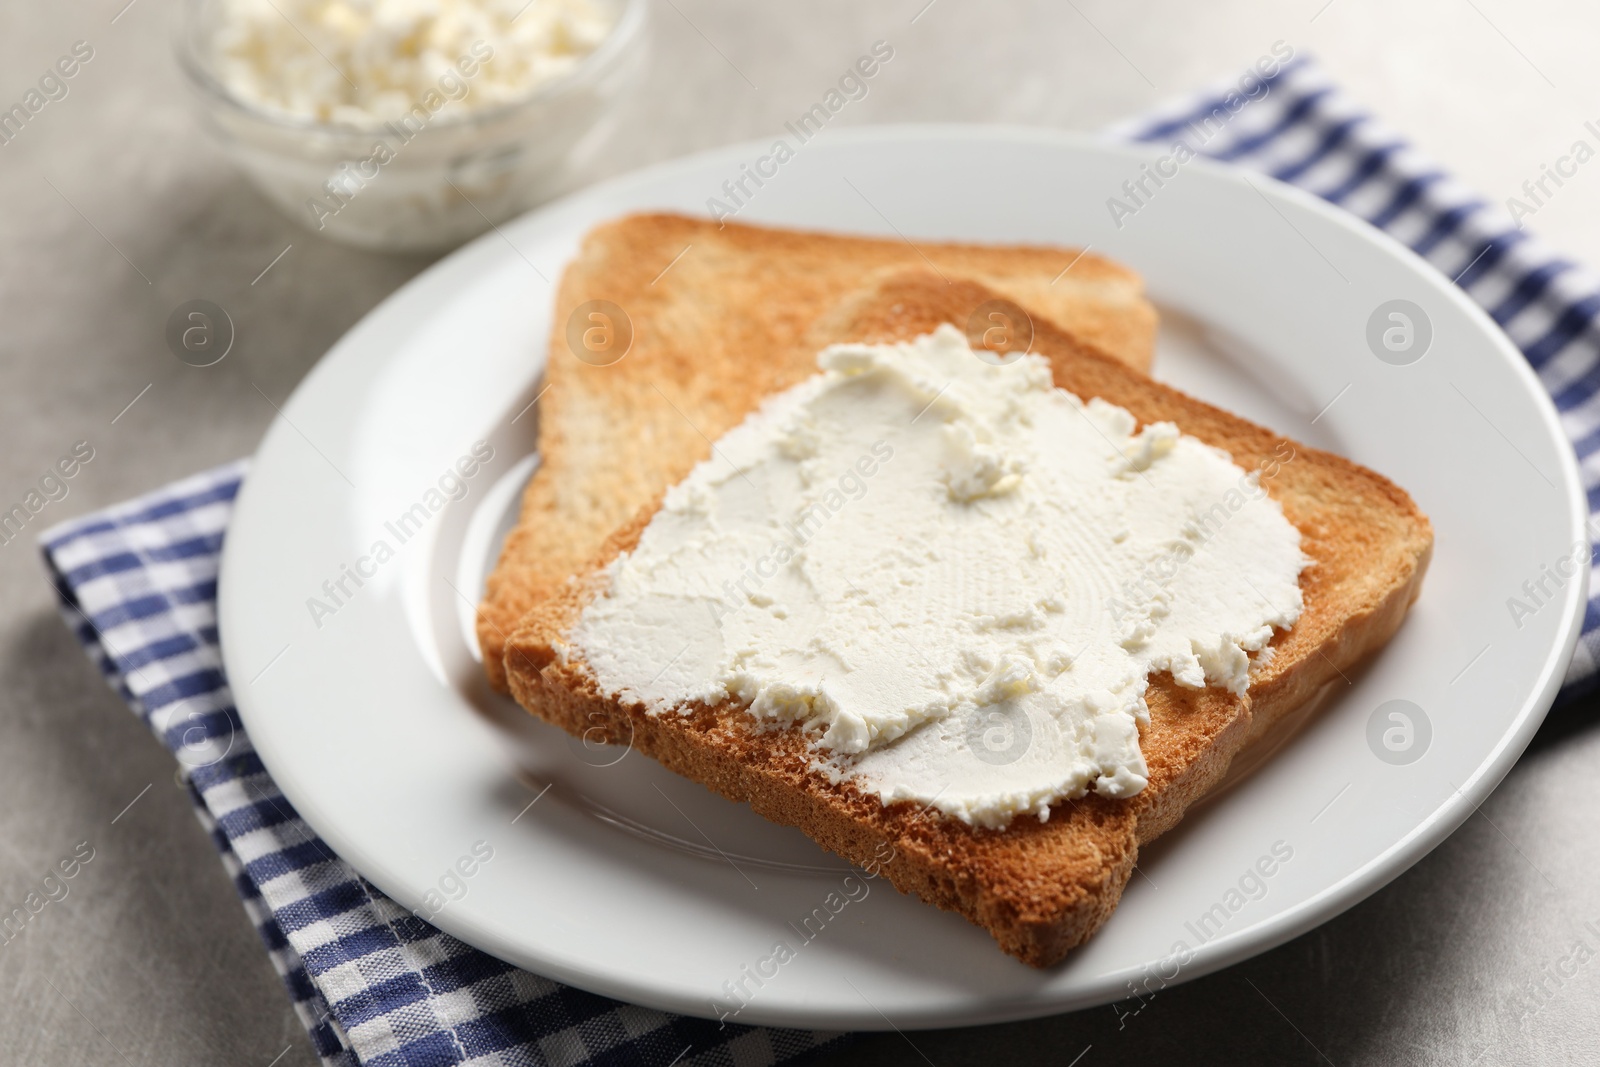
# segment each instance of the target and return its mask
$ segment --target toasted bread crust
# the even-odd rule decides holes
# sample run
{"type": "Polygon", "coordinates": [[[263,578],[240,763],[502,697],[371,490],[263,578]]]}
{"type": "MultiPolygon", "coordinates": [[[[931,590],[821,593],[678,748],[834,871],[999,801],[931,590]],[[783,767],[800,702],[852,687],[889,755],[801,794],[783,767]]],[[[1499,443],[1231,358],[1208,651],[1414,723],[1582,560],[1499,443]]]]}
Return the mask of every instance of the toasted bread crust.
{"type": "MultiPolygon", "coordinates": [[[[541,717],[577,736],[623,743],[771,820],[800,828],[824,847],[861,865],[876,864],[895,887],[965,917],[991,932],[1005,952],[1036,966],[1048,966],[1089,937],[1113,911],[1136,861],[1142,815],[1162,818],[1160,809],[1201,797],[1227,770],[1218,742],[1231,754],[1249,728],[1248,702],[1215,689],[1185,690],[1166,679],[1154,679],[1148,695],[1152,726],[1166,741],[1160,753],[1147,752],[1151,783],[1140,796],[1160,803],[1109,800],[1092,795],[1056,805],[1048,822],[1020,818],[1004,831],[978,829],[904,802],[887,806],[847,784],[834,785],[810,768],[806,740],[798,731],[762,729],[734,706],[658,714],[605,697],[580,663],[564,661],[559,638],[569,631],[596,588],[593,573],[532,611],[507,648],[508,672],[514,698],[541,717]]],[[[607,561],[633,547],[649,518],[648,510],[614,536],[598,558],[607,561]]]]}
{"type": "MultiPolygon", "coordinates": [[[[1119,802],[1092,795],[1055,804],[1048,823],[1019,818],[1003,831],[976,829],[903,803],[885,806],[848,785],[833,785],[807,767],[804,740],[796,732],[762,730],[736,706],[652,715],[599,694],[583,663],[563,656],[563,640],[598,586],[600,567],[634,544],[655,509],[649,504],[605,543],[588,568],[528,614],[506,647],[505,666],[515,698],[532,712],[577,734],[600,727],[677,771],[779,822],[796,826],[824,846],[857,863],[871,862],[884,842],[895,850],[884,872],[896,887],[965,916],[990,932],[1005,951],[1034,966],[1048,966],[1089,936],[1112,912],[1137,859],[1138,848],[1167,830],[1225,774],[1232,758],[1249,740],[1330,680],[1347,671],[1391,636],[1416,594],[1431,551],[1431,527],[1406,494],[1378,475],[1332,454],[1309,449],[1146,378],[1047,322],[1037,323],[1034,350],[1050,358],[1057,384],[1084,397],[1098,396],[1129,409],[1142,424],[1163,419],[1226,451],[1246,470],[1291,448],[1294,454],[1262,483],[1302,534],[1303,547],[1314,563],[1301,577],[1306,609],[1295,627],[1276,636],[1272,661],[1258,668],[1247,696],[1178,687],[1168,675],[1153,676],[1147,696],[1151,722],[1140,734],[1150,782],[1137,796],[1119,802]]],[[[974,282],[948,282],[924,270],[885,277],[874,297],[859,303],[842,329],[855,340],[880,341],[918,336],[994,295],[974,282]]]]}
{"type": "Polygon", "coordinates": [[[601,225],[588,235],[577,258],[564,273],[554,307],[545,393],[539,412],[540,468],[525,493],[521,516],[488,583],[476,627],[491,685],[503,689],[503,642],[524,613],[586,565],[609,533],[708,455],[711,442],[733,427],[765,398],[814,373],[816,352],[829,343],[845,339],[859,302],[886,273],[930,265],[949,279],[975,279],[1039,317],[1048,318],[1132,366],[1147,370],[1154,348],[1156,316],[1135,273],[1099,257],[1061,248],[920,243],[715,223],[676,215],[637,215],[601,225]],[[630,351],[615,365],[591,367],[569,350],[565,326],[574,309],[590,300],[607,300],[623,308],[636,330],[630,351]]]}

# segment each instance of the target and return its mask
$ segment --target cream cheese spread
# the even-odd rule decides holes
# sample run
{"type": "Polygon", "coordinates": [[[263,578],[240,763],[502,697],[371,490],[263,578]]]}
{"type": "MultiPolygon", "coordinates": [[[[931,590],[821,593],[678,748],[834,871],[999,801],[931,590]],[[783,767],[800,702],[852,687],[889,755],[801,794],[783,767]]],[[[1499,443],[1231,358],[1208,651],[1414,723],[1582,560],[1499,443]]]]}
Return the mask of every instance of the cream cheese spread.
{"type": "Polygon", "coordinates": [[[898,345],[837,345],[820,353],[820,373],[771,399],[717,442],[712,454],[671,490],[632,550],[611,563],[560,655],[584,663],[601,690],[657,714],[734,701],[761,723],[807,730],[815,767],[884,801],[914,801],[978,826],[1000,827],[1022,812],[1046,819],[1052,802],[1087,792],[1127,798],[1147,784],[1137,727],[1149,721],[1144,696],[1152,672],[1169,672],[1182,687],[1218,686],[1242,694],[1275,629],[1292,625],[1302,611],[1300,534],[1258,482],[1219,451],[1163,422],[1142,426],[1124,409],[1054,388],[1048,361],[1034,354],[1002,367],[978,359],[959,330],[945,327],[898,345]]]}
{"type": "Polygon", "coordinates": [[[216,43],[218,74],[233,93],[266,109],[303,119],[370,127],[403,117],[443,88],[460,109],[470,111],[521,100],[539,86],[569,72],[600,44],[615,23],[615,6],[600,0],[222,0],[216,43]]]}

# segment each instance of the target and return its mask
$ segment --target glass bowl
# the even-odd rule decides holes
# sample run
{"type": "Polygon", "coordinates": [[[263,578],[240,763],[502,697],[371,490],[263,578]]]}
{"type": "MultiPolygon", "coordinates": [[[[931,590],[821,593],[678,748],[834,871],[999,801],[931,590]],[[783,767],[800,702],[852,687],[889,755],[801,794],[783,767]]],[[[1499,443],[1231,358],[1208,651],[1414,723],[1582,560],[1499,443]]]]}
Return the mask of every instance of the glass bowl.
{"type": "Polygon", "coordinates": [[[213,43],[222,12],[219,0],[187,0],[178,43],[179,60],[201,103],[206,127],[255,186],[290,218],[332,239],[375,249],[423,251],[450,248],[558,193],[570,172],[605,138],[616,110],[614,104],[647,62],[647,0],[603,0],[616,17],[609,35],[569,73],[539,86],[521,100],[476,110],[442,111],[418,129],[396,123],[362,126],[320,122],[271,112],[234,94],[216,73],[213,43]]]}

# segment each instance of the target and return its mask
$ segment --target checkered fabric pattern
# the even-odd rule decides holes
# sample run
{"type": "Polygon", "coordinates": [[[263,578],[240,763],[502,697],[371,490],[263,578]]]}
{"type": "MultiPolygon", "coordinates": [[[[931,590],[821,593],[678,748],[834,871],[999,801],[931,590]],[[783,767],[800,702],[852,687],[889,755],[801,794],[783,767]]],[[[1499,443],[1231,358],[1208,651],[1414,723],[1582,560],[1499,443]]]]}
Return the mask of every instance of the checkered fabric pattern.
{"type": "MultiPolygon", "coordinates": [[[[214,596],[221,543],[246,464],[240,461],[175,483],[148,496],[54,528],[40,542],[67,622],[112,684],[184,764],[197,813],[211,835],[325,1063],[398,1067],[463,1064],[761,1065],[795,1061],[844,1039],[838,1034],[731,1027],[622,1004],[521,971],[454,940],[394,904],[330,852],[282,797],[253,751],[232,704],[218,646],[214,596]]],[[[1554,398],[1580,461],[1592,508],[1600,495],[1600,279],[1543,248],[1346,99],[1311,62],[1299,58],[1271,77],[1239,107],[1238,78],[1112,131],[1115,136],[1166,143],[1182,140],[1201,154],[1267,172],[1338,204],[1408,244],[1474,297],[1518,344],[1554,398]],[[1205,123],[1220,107],[1228,121],[1205,123]]],[[[1593,682],[1600,645],[1600,612],[1592,599],[1564,694],[1593,682]]]]}
{"type": "Polygon", "coordinates": [[[751,1067],[796,1062],[847,1038],[833,1033],[727,1026],[620,1003],[520,970],[438,931],[389,899],[330,851],[292,809],[258,759],[233,706],[218,643],[216,591],[222,541],[247,464],[239,461],[183,480],[142,498],[54,528],[42,535],[41,546],[68,624],[115,688],[180,761],[200,820],[210,834],[324,1063],[341,1067],[440,1067],[444,1065],[580,1067],[584,1065],[751,1067]]]}
{"type": "MultiPolygon", "coordinates": [[[[1600,276],[1561,257],[1514,224],[1509,213],[1462,186],[1344,94],[1312,60],[1297,56],[1268,78],[1247,77],[1245,69],[1215,86],[1109,130],[1113,137],[1170,145],[1182,143],[1201,155],[1262,172],[1311,192],[1369,222],[1409,247],[1450,278],[1497,322],[1524,354],[1555,402],[1565,431],[1574,446],[1590,511],[1589,538],[1600,535],[1595,511],[1600,502],[1600,276]]],[[[1600,660],[1600,588],[1591,568],[1590,592],[1581,637],[1564,683],[1561,700],[1593,689],[1600,660]]]]}

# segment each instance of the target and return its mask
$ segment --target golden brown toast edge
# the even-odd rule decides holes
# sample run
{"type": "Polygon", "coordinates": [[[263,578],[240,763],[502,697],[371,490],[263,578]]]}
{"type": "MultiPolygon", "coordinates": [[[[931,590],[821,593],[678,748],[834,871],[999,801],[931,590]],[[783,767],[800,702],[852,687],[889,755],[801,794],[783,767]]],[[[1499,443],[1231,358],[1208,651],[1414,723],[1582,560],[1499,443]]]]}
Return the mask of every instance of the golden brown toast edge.
{"type": "MultiPolygon", "coordinates": [[[[778,822],[797,826],[819,843],[857,863],[869,863],[885,843],[894,851],[883,871],[898,888],[967,917],[990,932],[1005,951],[1035,966],[1048,966],[1089,936],[1114,909],[1142,845],[1168,829],[1226,773],[1230,761],[1252,736],[1387,641],[1414,600],[1431,551],[1431,528],[1406,494],[1380,476],[1340,457],[1290,443],[1295,455],[1263,483],[1302,533],[1304,548],[1315,562],[1301,577],[1307,606],[1299,624],[1275,637],[1273,661],[1258,670],[1246,699],[1214,689],[1183,690],[1166,675],[1153,676],[1147,697],[1152,719],[1140,738],[1150,773],[1146,790],[1123,802],[1091,795],[1057,803],[1047,824],[1020,818],[1004,831],[981,830],[902,804],[887,806],[808,771],[804,740],[796,733],[757,732],[736,706],[653,716],[601,696],[580,664],[561,661],[559,644],[592,594],[600,566],[633,544],[654,510],[648,506],[612,537],[586,573],[529,614],[508,645],[505,663],[514,695],[527,709],[576,734],[599,727],[673,769],[778,822]]],[[[1137,374],[1045,322],[1037,324],[1035,350],[1051,359],[1057,385],[1086,397],[1097,396],[1130,409],[1141,423],[1166,419],[1228,452],[1246,470],[1279,451],[1286,439],[1137,374]]],[[[888,278],[876,298],[860,305],[849,332],[860,341],[883,341],[915,337],[993,296],[984,287],[914,271],[888,278]]]]}
{"type": "MultiPolygon", "coordinates": [[[[806,741],[797,731],[759,731],[739,707],[728,706],[655,716],[603,696],[580,664],[562,662],[556,648],[594,592],[593,573],[530,611],[506,650],[512,694],[524,707],[575,736],[623,743],[779,824],[796,826],[824,847],[859,864],[874,864],[900,890],[964,916],[990,933],[1004,951],[1034,966],[1049,966],[1090,936],[1113,911],[1138,857],[1141,805],[1091,795],[1055,804],[1048,823],[1019,817],[1003,832],[980,830],[905,803],[886,806],[848,786],[832,786],[810,769],[806,741]]],[[[1144,744],[1150,782],[1143,793],[1181,811],[1220,780],[1249,729],[1249,701],[1216,689],[1183,689],[1166,678],[1153,679],[1147,697],[1156,744],[1144,744]]],[[[634,546],[654,509],[648,509],[611,539],[595,568],[634,546]]]]}
{"type": "Polygon", "coordinates": [[[479,610],[478,635],[491,685],[505,688],[501,662],[506,637],[524,613],[587,564],[610,533],[704,458],[713,442],[769,396],[814,373],[816,351],[845,336],[849,308],[875,292],[882,277],[914,266],[981,283],[1134,367],[1149,369],[1157,321],[1136,273],[1098,256],[1060,248],[904,241],[709,222],[680,215],[646,214],[610,221],[590,231],[562,278],[554,307],[545,390],[538,421],[541,465],[525,491],[519,521],[508,536],[479,610]],[[568,348],[566,323],[574,308],[600,298],[623,308],[634,328],[632,349],[614,366],[590,366],[568,348]]]}

